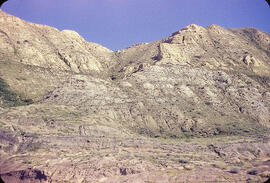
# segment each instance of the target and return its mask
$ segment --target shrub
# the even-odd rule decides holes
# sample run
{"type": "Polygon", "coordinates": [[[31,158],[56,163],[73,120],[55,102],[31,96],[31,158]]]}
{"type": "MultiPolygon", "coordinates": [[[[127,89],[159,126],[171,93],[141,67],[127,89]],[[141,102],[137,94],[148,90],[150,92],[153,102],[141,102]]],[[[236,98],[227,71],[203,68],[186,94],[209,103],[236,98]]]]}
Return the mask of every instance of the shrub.
{"type": "Polygon", "coordinates": [[[257,175],[258,173],[258,171],[256,170],[251,170],[247,172],[248,174],[253,175],[257,175]]]}
{"type": "Polygon", "coordinates": [[[240,171],[236,168],[232,168],[234,169],[230,170],[230,173],[235,174],[236,174],[240,171]]]}

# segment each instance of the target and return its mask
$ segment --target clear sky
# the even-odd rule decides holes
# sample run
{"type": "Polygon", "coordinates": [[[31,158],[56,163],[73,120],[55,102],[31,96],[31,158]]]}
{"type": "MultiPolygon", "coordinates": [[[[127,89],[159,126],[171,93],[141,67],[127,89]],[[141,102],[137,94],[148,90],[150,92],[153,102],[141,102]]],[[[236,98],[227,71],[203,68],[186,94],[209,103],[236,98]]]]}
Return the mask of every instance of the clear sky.
{"type": "Polygon", "coordinates": [[[36,23],[49,25],[58,28],[59,30],[68,29],[75,30],[89,42],[95,42],[113,50],[122,49],[137,43],[146,42],[151,42],[168,36],[172,33],[190,24],[197,24],[205,27],[212,24],[216,24],[227,28],[250,27],[257,28],[266,32],[270,33],[270,8],[264,0],[10,0],[2,6],[2,10],[8,13],[19,17],[25,20],[36,23]]]}

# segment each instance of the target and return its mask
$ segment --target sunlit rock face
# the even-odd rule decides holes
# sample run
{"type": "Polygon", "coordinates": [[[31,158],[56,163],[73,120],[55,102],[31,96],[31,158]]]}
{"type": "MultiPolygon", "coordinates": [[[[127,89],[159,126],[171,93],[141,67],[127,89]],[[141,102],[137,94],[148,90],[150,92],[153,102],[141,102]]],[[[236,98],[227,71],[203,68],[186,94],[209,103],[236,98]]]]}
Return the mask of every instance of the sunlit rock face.
{"type": "Polygon", "coordinates": [[[137,44],[125,49],[114,52],[97,44],[86,42],[76,31],[66,30],[60,31],[52,27],[30,23],[0,11],[0,175],[5,182],[61,182],[180,182],[213,181],[242,182],[248,180],[263,182],[269,177],[270,132],[270,35],[254,28],[226,29],[216,25],[211,25],[206,28],[193,24],[179,30],[169,37],[150,43],[137,44]]]}
{"type": "Polygon", "coordinates": [[[1,39],[1,57],[25,64],[37,66],[50,69],[54,69],[67,71],[71,71],[77,73],[89,73],[94,72],[99,73],[107,70],[110,63],[108,63],[109,59],[113,54],[113,52],[97,44],[87,42],[76,32],[67,30],[61,31],[48,26],[35,24],[27,22],[7,14],[2,11],[0,13],[1,39]]]}

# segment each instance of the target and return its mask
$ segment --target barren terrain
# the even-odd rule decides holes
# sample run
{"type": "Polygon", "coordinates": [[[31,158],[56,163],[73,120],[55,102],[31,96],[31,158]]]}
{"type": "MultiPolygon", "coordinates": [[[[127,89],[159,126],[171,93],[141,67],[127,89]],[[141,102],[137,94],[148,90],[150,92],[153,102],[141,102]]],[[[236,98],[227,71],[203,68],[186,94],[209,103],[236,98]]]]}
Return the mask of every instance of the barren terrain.
{"type": "Polygon", "coordinates": [[[270,34],[251,28],[226,29],[216,25],[211,25],[205,28],[192,24],[174,33],[169,37],[150,43],[137,44],[125,49],[114,52],[97,44],[87,42],[74,31],[66,30],[60,31],[52,27],[30,23],[8,14],[0,10],[0,175],[4,182],[106,182],[110,183],[131,182],[159,183],[192,182],[263,182],[270,178],[270,34]]]}

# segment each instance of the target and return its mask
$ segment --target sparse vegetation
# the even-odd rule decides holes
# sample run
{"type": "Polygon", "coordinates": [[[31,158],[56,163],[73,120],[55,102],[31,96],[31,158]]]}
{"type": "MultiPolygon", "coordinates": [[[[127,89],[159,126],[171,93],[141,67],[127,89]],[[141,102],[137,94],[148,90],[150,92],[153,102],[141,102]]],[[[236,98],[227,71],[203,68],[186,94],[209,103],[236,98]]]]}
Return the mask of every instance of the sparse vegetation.
{"type": "Polygon", "coordinates": [[[41,145],[36,143],[35,144],[31,144],[28,146],[28,150],[34,152],[40,149],[41,147],[41,145]]]}
{"type": "Polygon", "coordinates": [[[185,164],[189,162],[188,161],[183,159],[182,159],[178,161],[180,162],[179,163],[185,164]]]}
{"type": "Polygon", "coordinates": [[[33,103],[33,100],[31,99],[26,99],[19,95],[11,91],[10,90],[8,86],[5,81],[1,78],[0,79],[0,103],[2,100],[2,106],[5,107],[12,107],[24,105],[28,105],[33,103]]]}
{"type": "Polygon", "coordinates": [[[248,174],[253,175],[257,175],[258,174],[258,170],[251,170],[247,172],[248,174]]]}
{"type": "Polygon", "coordinates": [[[5,124],[0,121],[0,128],[4,126],[5,124]]]}
{"type": "Polygon", "coordinates": [[[223,169],[225,169],[227,168],[227,164],[225,162],[219,161],[220,162],[216,162],[212,165],[216,168],[223,169]]]}
{"type": "Polygon", "coordinates": [[[230,173],[234,174],[238,174],[239,173],[239,169],[238,168],[234,168],[230,170],[230,173]]]}
{"type": "MultiPolygon", "coordinates": [[[[87,43],[72,31],[59,31],[46,26],[36,29],[41,26],[31,26],[30,30],[27,23],[16,19],[15,25],[10,18],[1,28],[1,34],[7,32],[11,43],[4,46],[15,45],[14,53],[1,53],[7,60],[0,60],[0,144],[1,164],[7,170],[5,161],[14,167],[21,167],[21,162],[25,166],[39,167],[54,176],[52,180],[48,177],[48,181],[85,182],[130,182],[131,174],[135,183],[150,180],[154,182],[194,182],[198,181],[221,182],[237,182],[244,177],[259,177],[268,163],[265,158],[269,157],[269,117],[269,81],[269,60],[262,49],[246,44],[252,31],[244,34],[248,37],[239,36],[232,31],[216,26],[205,28],[195,25],[191,25],[167,38],[151,43],[139,45],[115,52],[105,49],[97,44],[87,43]],[[8,28],[11,23],[12,33],[8,28]],[[10,158],[16,163],[9,163],[10,158]],[[13,30],[19,28],[18,33],[13,30]]],[[[5,19],[0,19],[0,23],[5,19]]]]}

